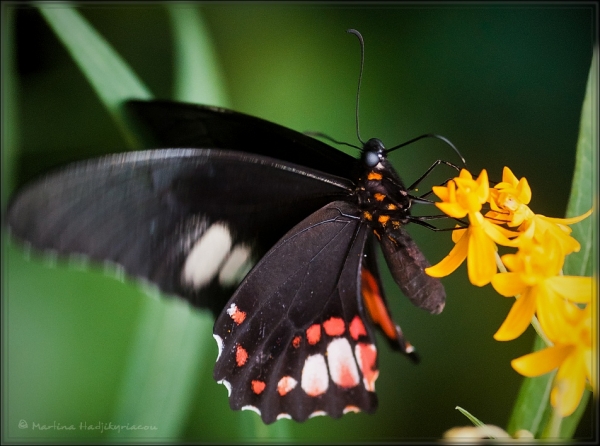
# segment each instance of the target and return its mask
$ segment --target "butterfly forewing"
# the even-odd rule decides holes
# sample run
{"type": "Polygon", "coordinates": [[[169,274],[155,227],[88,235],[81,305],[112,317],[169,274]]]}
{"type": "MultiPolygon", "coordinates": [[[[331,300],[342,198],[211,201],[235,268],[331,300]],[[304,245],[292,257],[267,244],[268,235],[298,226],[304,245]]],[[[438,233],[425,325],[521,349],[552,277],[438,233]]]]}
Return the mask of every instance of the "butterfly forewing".
{"type": "Polygon", "coordinates": [[[226,385],[230,391],[230,404],[233,409],[251,409],[259,412],[266,424],[286,416],[301,422],[312,415],[325,414],[336,418],[348,411],[374,411],[376,406],[374,383],[378,373],[374,339],[364,310],[360,293],[362,255],[368,229],[357,216],[357,207],[351,203],[339,201],[327,205],[304,220],[290,231],[269,251],[244,280],[215,324],[215,334],[220,350],[214,374],[216,380],[226,385]]]}
{"type": "Polygon", "coordinates": [[[8,224],[13,234],[39,250],[53,250],[61,254],[79,254],[98,261],[110,261],[122,266],[130,276],[145,278],[167,293],[183,296],[194,304],[220,312],[236,286],[250,266],[248,262],[258,259],[294,224],[336,197],[347,195],[351,182],[265,157],[221,150],[173,149],[121,154],[75,164],[29,185],[11,203],[8,214],[8,224]]]}

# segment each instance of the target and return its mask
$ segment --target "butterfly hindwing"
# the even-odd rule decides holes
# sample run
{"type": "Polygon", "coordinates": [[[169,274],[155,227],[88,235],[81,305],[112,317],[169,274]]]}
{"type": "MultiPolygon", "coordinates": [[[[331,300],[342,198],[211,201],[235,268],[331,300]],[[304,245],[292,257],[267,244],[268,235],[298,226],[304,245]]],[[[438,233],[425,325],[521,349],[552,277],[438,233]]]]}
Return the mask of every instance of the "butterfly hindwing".
{"type": "Polygon", "coordinates": [[[272,248],[246,277],[215,323],[214,334],[220,349],[214,373],[215,379],[228,387],[232,409],[251,409],[260,413],[264,422],[270,423],[281,417],[290,417],[301,422],[312,415],[325,414],[338,418],[347,411],[374,412],[377,403],[374,386],[378,371],[374,337],[362,303],[361,282],[362,255],[368,229],[357,217],[357,206],[348,202],[336,201],[315,212],[292,229],[272,248]]]}
{"type": "Polygon", "coordinates": [[[337,197],[346,195],[351,185],[349,181],[269,158],[230,151],[201,149],[166,149],[114,155],[74,164],[27,186],[10,204],[7,221],[12,234],[40,250],[52,250],[60,254],[76,254],[98,261],[109,261],[122,266],[128,275],[143,278],[157,285],[163,292],[182,296],[198,306],[210,308],[218,314],[252,261],[261,257],[286,231],[303,218],[337,197]]]}

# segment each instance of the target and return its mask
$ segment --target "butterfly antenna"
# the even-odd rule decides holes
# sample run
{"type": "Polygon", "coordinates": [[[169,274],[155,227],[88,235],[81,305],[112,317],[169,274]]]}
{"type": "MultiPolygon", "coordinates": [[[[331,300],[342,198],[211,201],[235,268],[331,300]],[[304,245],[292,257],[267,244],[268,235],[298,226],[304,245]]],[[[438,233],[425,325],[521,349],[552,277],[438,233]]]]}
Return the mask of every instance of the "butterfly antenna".
{"type": "Polygon", "coordinates": [[[393,147],[385,151],[386,154],[390,152],[410,144],[424,138],[434,138],[438,139],[442,141],[451,147],[459,157],[462,163],[466,168],[467,164],[465,159],[460,152],[456,147],[450,140],[443,136],[435,134],[425,134],[420,136],[419,136],[401,144],[393,147]]]}
{"type": "Polygon", "coordinates": [[[360,69],[356,99],[356,127],[357,137],[360,142],[364,145],[365,143],[360,136],[359,125],[359,106],[360,90],[363,72],[364,64],[364,41],[362,36],[358,30],[352,29],[348,29],[347,32],[355,35],[359,39],[361,50],[361,58],[360,69]]]}

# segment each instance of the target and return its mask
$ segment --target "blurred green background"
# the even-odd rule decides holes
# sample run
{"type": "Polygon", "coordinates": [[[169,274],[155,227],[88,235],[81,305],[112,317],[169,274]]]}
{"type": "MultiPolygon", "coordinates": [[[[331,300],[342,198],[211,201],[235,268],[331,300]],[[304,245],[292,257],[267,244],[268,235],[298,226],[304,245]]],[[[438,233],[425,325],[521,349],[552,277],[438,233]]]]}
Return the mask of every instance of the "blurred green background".
{"type": "MultiPolygon", "coordinates": [[[[225,390],[211,379],[217,349],[212,338],[210,317],[170,299],[150,299],[137,282],[116,280],[99,268],[72,268],[68,263],[28,254],[13,244],[3,243],[3,433],[5,441],[56,441],[149,439],[212,442],[284,440],[334,442],[424,440],[439,438],[450,427],[470,424],[454,407],[460,405],[485,422],[505,427],[522,378],[510,368],[510,360],[531,350],[532,329],[516,341],[500,343],[491,339],[512,304],[488,286],[480,289],[468,285],[464,266],[444,281],[449,299],[442,315],[432,317],[403,299],[384,268],[393,314],[423,359],[417,367],[380,342],[379,409],[375,415],[350,414],[337,421],[322,416],[300,424],[284,420],[266,428],[254,413],[230,411],[225,390]],[[91,428],[106,423],[154,426],[158,429],[115,432],[91,428]],[[77,427],[70,431],[57,429],[57,424],[77,427]]],[[[356,144],[354,113],[360,52],[356,39],[344,33],[348,27],[360,30],[366,41],[365,70],[361,93],[360,123],[362,138],[379,137],[390,147],[430,131],[446,136],[461,150],[474,174],[486,167],[491,179],[499,180],[505,164],[519,177],[526,176],[533,190],[532,209],[548,216],[564,216],[569,193],[582,103],[595,35],[596,5],[440,4],[206,4],[199,6],[188,3],[178,7],[199,10],[210,35],[229,98],[228,107],[299,130],[321,131],[337,139],[356,144]]],[[[126,150],[124,139],[80,71],[35,8],[3,4],[3,205],[18,186],[45,170],[71,160],[126,150]]],[[[79,12],[108,40],[158,98],[173,98],[173,33],[166,9],[162,4],[101,4],[79,6],[79,12]]],[[[439,141],[426,140],[392,153],[390,158],[408,184],[420,176],[437,158],[458,162],[452,151],[439,141]]],[[[451,249],[449,235],[411,226],[410,231],[433,264],[451,249]]],[[[586,414],[575,437],[589,437],[595,422],[586,414]]],[[[441,170],[439,182],[453,173],[441,170]]]]}

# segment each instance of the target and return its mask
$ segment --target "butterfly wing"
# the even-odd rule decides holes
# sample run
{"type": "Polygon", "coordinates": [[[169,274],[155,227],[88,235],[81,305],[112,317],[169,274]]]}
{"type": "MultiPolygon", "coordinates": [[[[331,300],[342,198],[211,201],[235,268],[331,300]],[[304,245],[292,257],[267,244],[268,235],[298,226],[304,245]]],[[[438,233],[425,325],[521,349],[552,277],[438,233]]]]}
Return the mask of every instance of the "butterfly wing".
{"type": "Polygon", "coordinates": [[[277,124],[252,116],[222,108],[162,100],[147,101],[131,100],[126,103],[127,110],[142,124],[143,128],[160,147],[208,147],[247,152],[271,157],[346,178],[354,172],[356,159],[316,139],[277,124]]]}
{"type": "Polygon", "coordinates": [[[213,376],[228,388],[231,408],[236,409],[250,409],[259,413],[266,424],[279,418],[290,417],[300,422],[315,414],[339,417],[348,411],[374,412],[377,403],[374,386],[378,373],[374,337],[367,320],[360,293],[363,248],[369,229],[357,217],[357,207],[349,202],[338,201],[329,204],[312,214],[292,229],[268,252],[243,281],[215,323],[214,335],[220,348],[213,376]]]}
{"type": "Polygon", "coordinates": [[[99,261],[109,261],[121,266],[130,276],[141,277],[157,285],[162,292],[183,296],[197,306],[210,308],[218,314],[253,261],[260,257],[293,225],[336,197],[347,195],[352,185],[349,181],[265,157],[224,150],[168,149],[113,155],[72,165],[31,184],[20,192],[10,205],[7,220],[12,234],[41,250],[52,250],[60,254],[78,254],[99,261]]]}

